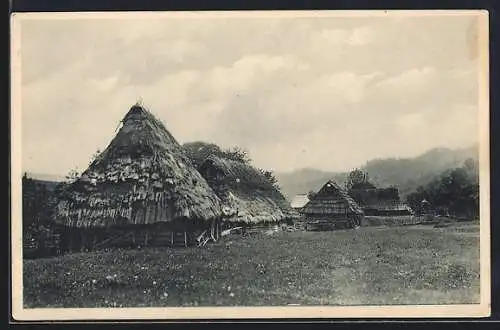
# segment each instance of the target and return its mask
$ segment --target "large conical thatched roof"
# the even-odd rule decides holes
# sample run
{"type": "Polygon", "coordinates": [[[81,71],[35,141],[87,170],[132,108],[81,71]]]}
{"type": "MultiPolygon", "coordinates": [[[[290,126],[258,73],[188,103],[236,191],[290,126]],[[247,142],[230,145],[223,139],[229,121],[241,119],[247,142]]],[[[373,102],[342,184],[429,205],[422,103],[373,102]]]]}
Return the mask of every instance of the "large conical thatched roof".
{"type": "Polygon", "coordinates": [[[238,214],[230,220],[237,222],[251,223],[274,222],[289,218],[295,218],[299,216],[297,212],[293,210],[282,194],[255,168],[245,163],[219,157],[212,155],[206,159],[204,163],[200,166],[200,171],[209,183],[212,188],[222,200],[225,206],[238,214]]]}
{"type": "Polygon", "coordinates": [[[109,145],[89,167],[76,182],[69,186],[62,194],[55,216],[56,222],[73,227],[102,227],[170,222],[179,219],[189,219],[197,221],[205,221],[221,216],[222,210],[220,200],[200,174],[193,166],[180,145],[159,120],[141,106],[136,105],[131,108],[122,121],[123,125],[109,145]]]}

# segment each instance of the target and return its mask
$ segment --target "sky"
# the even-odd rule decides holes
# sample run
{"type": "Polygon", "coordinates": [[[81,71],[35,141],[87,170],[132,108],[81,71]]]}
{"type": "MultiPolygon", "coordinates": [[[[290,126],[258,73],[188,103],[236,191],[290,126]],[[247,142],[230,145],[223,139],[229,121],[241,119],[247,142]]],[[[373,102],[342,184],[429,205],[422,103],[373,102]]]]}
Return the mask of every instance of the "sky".
{"type": "Polygon", "coordinates": [[[224,147],[238,146],[247,149],[256,166],[281,172],[304,168],[338,171],[361,165],[372,158],[413,157],[435,147],[462,148],[478,142],[478,67],[475,17],[469,16],[287,17],[277,15],[217,16],[192,15],[184,18],[180,16],[126,19],[95,18],[79,19],[24,19],[21,24],[22,170],[38,173],[64,175],[74,168],[84,170],[97,149],[103,150],[115,135],[120,121],[132,105],[139,100],[162,121],[179,142],[200,141],[212,142],[224,147]]]}

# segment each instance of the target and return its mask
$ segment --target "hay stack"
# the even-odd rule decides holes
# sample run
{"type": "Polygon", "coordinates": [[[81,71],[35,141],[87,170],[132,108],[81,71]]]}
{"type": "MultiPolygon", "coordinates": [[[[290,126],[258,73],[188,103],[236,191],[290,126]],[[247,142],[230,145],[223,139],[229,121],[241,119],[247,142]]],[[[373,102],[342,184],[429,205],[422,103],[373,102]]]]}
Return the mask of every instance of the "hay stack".
{"type": "Polygon", "coordinates": [[[220,218],[222,214],[222,207],[219,199],[200,174],[192,165],[182,148],[161,122],[140,105],[134,105],[122,120],[123,125],[109,145],[82,174],[80,178],[62,192],[55,214],[55,222],[71,228],[89,228],[136,227],[161,223],[189,222],[194,225],[220,218]]]}
{"type": "Polygon", "coordinates": [[[229,222],[250,225],[264,225],[294,219],[298,217],[298,213],[293,210],[282,194],[256,169],[249,165],[242,162],[226,159],[212,155],[206,159],[199,169],[203,176],[212,188],[221,199],[227,209],[235,215],[228,219],[229,222]]]}

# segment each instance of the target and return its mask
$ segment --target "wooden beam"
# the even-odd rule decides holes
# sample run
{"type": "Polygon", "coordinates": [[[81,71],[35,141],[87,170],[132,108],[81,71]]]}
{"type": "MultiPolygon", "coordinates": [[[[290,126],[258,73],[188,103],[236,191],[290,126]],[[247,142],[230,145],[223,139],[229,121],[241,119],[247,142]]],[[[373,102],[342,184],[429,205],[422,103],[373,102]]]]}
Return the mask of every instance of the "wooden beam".
{"type": "Polygon", "coordinates": [[[73,236],[74,235],[72,231],[68,231],[68,249],[70,253],[73,252],[74,241],[73,236]]]}
{"type": "Polygon", "coordinates": [[[187,232],[188,228],[187,219],[184,219],[184,245],[186,248],[188,244],[187,239],[187,232]]]}
{"type": "Polygon", "coordinates": [[[218,241],[220,237],[221,228],[220,227],[220,219],[217,219],[216,222],[216,237],[218,241]]]}
{"type": "Polygon", "coordinates": [[[81,230],[80,233],[81,238],[80,245],[80,251],[83,252],[85,251],[85,245],[86,243],[84,230],[81,230]]]}
{"type": "Polygon", "coordinates": [[[174,243],[174,228],[172,228],[171,235],[171,244],[173,247],[174,243]]]}
{"type": "Polygon", "coordinates": [[[124,238],[129,236],[133,233],[127,232],[123,233],[120,233],[113,235],[110,237],[106,238],[102,241],[97,244],[97,246],[102,246],[106,244],[107,243],[109,243],[121,238],[124,238]]]}
{"type": "Polygon", "coordinates": [[[210,226],[210,235],[213,241],[217,241],[216,237],[215,236],[215,222],[217,221],[213,220],[212,219],[210,226]]]}

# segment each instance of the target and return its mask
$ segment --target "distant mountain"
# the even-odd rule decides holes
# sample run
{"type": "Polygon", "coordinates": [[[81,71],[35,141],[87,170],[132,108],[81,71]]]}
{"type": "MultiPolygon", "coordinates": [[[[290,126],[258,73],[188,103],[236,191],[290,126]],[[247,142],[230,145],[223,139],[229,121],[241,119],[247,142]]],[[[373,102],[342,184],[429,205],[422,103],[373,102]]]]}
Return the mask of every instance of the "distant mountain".
{"type": "Polygon", "coordinates": [[[38,180],[45,181],[62,182],[66,180],[64,176],[49,174],[38,173],[30,172],[26,172],[28,178],[30,178],[38,180]]]}
{"type": "MultiPolygon", "coordinates": [[[[477,161],[479,157],[478,144],[468,148],[458,149],[438,148],[432,149],[421,155],[413,158],[400,158],[378,159],[371,160],[359,168],[367,172],[372,182],[380,187],[395,186],[399,188],[402,197],[408,194],[421,185],[425,185],[446,170],[461,166],[466,159],[471,158],[477,161]]],[[[344,184],[348,174],[347,172],[331,172],[308,168],[286,173],[275,173],[282,191],[290,200],[296,195],[302,193],[306,193],[312,190],[317,191],[325,181],[332,178],[340,184],[344,184]]]]}
{"type": "Polygon", "coordinates": [[[339,183],[344,183],[348,173],[342,173],[330,172],[309,168],[305,168],[291,172],[283,173],[276,172],[275,174],[282,192],[287,199],[291,200],[298,194],[307,193],[312,190],[315,191],[319,190],[326,181],[333,178],[339,183]]]}

